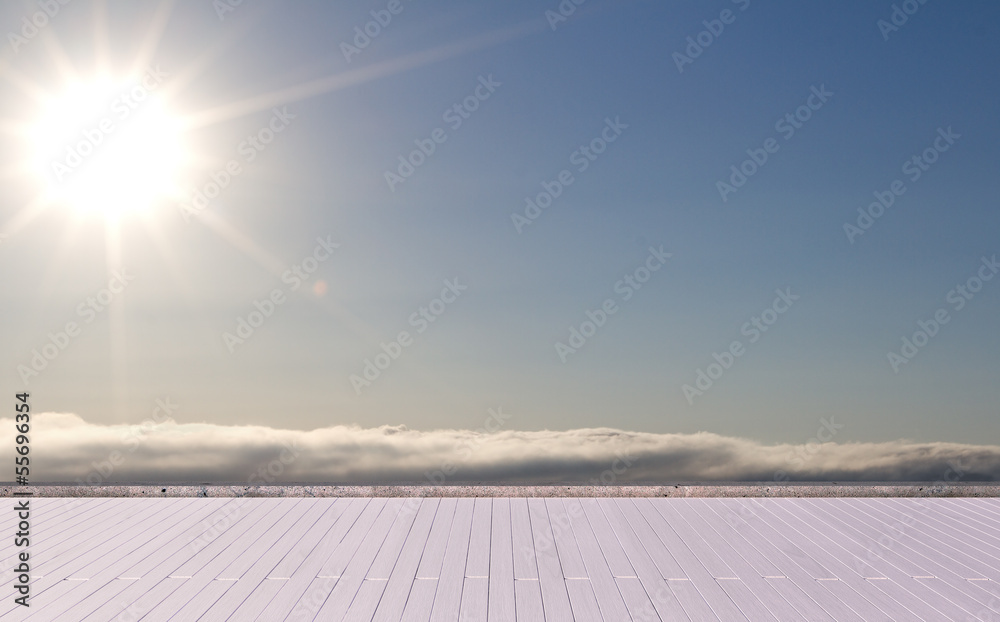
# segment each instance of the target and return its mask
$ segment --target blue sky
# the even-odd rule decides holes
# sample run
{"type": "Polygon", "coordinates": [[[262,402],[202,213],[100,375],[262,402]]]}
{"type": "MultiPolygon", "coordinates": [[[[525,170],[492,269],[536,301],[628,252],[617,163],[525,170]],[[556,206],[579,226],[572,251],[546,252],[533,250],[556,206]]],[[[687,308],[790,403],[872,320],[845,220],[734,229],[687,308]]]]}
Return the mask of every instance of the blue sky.
{"type": "MultiPolygon", "coordinates": [[[[1000,278],[989,281],[959,310],[945,298],[997,253],[998,67],[1000,7],[984,2],[926,2],[886,39],[876,22],[891,19],[892,2],[586,2],[552,30],[544,13],[559,4],[513,1],[488,6],[409,0],[367,47],[347,61],[340,47],[389,3],[246,2],[220,19],[210,3],[176,2],[155,34],[157,3],[107,2],[106,19],[90,0],[74,0],[16,51],[5,47],[0,111],[9,134],[36,114],[30,92],[57,93],[70,72],[85,81],[101,68],[126,76],[140,59],[168,73],[160,94],[187,127],[182,138],[190,154],[177,187],[187,194],[235,159],[242,170],[206,209],[186,222],[176,200],[163,200],[140,216],[124,213],[111,236],[106,218],[50,204],[14,230],[40,184],[17,171],[25,147],[13,139],[0,148],[6,179],[0,215],[8,233],[0,246],[2,382],[9,392],[28,388],[39,409],[73,413],[100,425],[139,422],[163,395],[181,404],[176,421],[258,425],[303,430],[339,425],[476,429],[490,407],[518,413],[509,425],[522,431],[608,427],[650,433],[712,433],[770,443],[806,442],[825,416],[845,424],[836,441],[880,442],[898,439],[998,444],[1000,278]],[[84,321],[76,308],[107,285],[114,264],[128,268],[135,280],[35,377],[18,372],[68,321],[84,321]],[[562,360],[555,347],[610,297],[619,308],[578,351],[562,360]],[[943,307],[951,318],[897,373],[887,357],[943,307]],[[359,395],[350,379],[405,329],[414,340],[359,395]],[[224,336],[277,288],[287,297],[248,339],[230,350],[224,336]],[[907,188],[864,234],[850,240],[844,228],[897,179],[907,188]],[[511,218],[565,169],[574,180],[520,233],[511,218]],[[746,350],[703,394],[687,400],[684,390],[737,339],[746,350]],[[385,176],[439,127],[446,137],[410,176],[391,190],[385,176]],[[724,202],[717,186],[771,138],[778,149],[724,202]],[[280,275],[313,253],[319,237],[340,244],[297,291],[280,275]],[[731,23],[681,72],[674,57],[726,9],[731,23]],[[467,287],[423,333],[410,320],[454,279],[467,287]],[[670,257],[628,301],[615,286],[661,247],[670,257]],[[779,289],[800,296],[757,340],[741,329],[774,303],[779,289]],[[914,182],[901,167],[950,129],[957,137],[914,182]],[[274,107],[285,111],[282,131],[249,163],[239,145],[271,122],[274,107]],[[608,119],[626,127],[582,172],[572,154],[601,135],[608,119]],[[491,79],[498,85],[456,129],[442,115],[491,79]],[[790,137],[775,123],[806,104],[814,88],[832,93],[790,137]]],[[[6,2],[0,23],[13,33],[38,6],[6,2]]]]}

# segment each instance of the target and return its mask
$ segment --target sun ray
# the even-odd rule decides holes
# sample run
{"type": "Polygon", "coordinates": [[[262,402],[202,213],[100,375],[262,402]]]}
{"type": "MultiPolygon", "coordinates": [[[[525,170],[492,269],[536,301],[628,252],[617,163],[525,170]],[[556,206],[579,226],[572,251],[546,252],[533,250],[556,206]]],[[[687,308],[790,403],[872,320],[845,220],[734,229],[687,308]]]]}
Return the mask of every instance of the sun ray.
{"type": "Polygon", "coordinates": [[[190,130],[236,118],[334,91],[379,79],[497,45],[544,30],[546,26],[544,20],[533,20],[511,27],[501,29],[399,58],[374,64],[370,66],[323,77],[286,88],[258,95],[196,113],[189,114],[181,120],[181,127],[190,130]]]}
{"type": "Polygon", "coordinates": [[[23,228],[29,224],[42,212],[49,206],[48,201],[41,195],[38,196],[18,211],[8,222],[3,230],[3,234],[8,238],[16,234],[23,228]]]}
{"type": "MultiPolygon", "coordinates": [[[[119,421],[128,419],[124,415],[127,402],[127,355],[124,310],[122,300],[118,300],[107,308],[109,325],[111,373],[111,399],[114,418],[119,421]]],[[[121,233],[121,223],[117,216],[109,216],[105,219],[106,227],[105,245],[106,249],[106,274],[111,274],[123,268],[121,233]]]]}
{"type": "Polygon", "coordinates": [[[149,65],[156,49],[162,39],[164,33],[173,11],[176,0],[162,0],[157,7],[146,34],[143,38],[142,46],[136,53],[131,73],[140,73],[149,65]]]}
{"type": "Polygon", "coordinates": [[[93,10],[94,28],[94,46],[95,68],[98,72],[111,66],[111,56],[110,39],[108,27],[109,23],[109,16],[107,2],[109,0],[94,0],[93,10]]]}

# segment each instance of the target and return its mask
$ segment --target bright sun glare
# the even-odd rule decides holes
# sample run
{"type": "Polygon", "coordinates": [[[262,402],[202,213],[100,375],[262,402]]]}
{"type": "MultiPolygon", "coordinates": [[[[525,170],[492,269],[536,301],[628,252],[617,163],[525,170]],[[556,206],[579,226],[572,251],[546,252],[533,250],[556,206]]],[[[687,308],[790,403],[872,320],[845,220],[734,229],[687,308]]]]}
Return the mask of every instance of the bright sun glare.
{"type": "Polygon", "coordinates": [[[178,123],[157,91],[160,76],[152,70],[133,80],[98,79],[70,84],[57,96],[46,101],[28,136],[33,153],[32,164],[35,173],[43,180],[46,198],[51,202],[70,206],[84,212],[109,216],[132,212],[144,212],[163,199],[175,198],[178,192],[176,176],[184,160],[178,123]]]}

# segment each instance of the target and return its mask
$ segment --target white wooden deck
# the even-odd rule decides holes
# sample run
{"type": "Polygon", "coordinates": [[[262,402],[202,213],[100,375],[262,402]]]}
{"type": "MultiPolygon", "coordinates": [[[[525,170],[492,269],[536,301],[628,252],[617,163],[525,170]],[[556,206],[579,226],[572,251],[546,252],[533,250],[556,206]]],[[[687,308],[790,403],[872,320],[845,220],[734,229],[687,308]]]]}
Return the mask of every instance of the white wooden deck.
{"type": "Polygon", "coordinates": [[[0,620],[241,621],[319,620],[442,621],[546,620],[551,621],[756,620],[848,622],[854,620],[1000,620],[1000,499],[801,498],[797,499],[388,498],[294,499],[86,499],[32,498],[32,592],[30,610],[13,604],[14,511],[0,513],[0,568],[4,569],[0,620]]]}

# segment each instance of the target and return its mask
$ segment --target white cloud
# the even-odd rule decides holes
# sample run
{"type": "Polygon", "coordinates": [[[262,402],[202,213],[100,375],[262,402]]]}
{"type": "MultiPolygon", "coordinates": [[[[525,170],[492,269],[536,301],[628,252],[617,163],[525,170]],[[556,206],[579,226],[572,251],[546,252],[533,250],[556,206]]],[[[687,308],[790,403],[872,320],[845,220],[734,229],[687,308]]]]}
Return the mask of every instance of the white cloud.
{"type": "MultiPolygon", "coordinates": [[[[245,483],[256,473],[256,483],[426,483],[431,472],[439,483],[514,483],[533,484],[588,483],[604,474],[606,483],[664,483],[710,481],[772,481],[778,471],[786,472],[790,480],[847,481],[935,481],[957,477],[961,481],[992,481],[1000,479],[1000,447],[949,443],[917,443],[904,440],[880,443],[768,444],[704,432],[693,434],[657,434],[598,428],[563,431],[499,431],[492,434],[461,430],[412,431],[401,425],[366,429],[341,426],[305,431],[285,430],[259,426],[231,426],[168,421],[147,427],[91,424],[72,413],[41,413],[32,416],[30,482],[37,483],[245,483]]],[[[0,452],[14,454],[14,420],[0,418],[0,452]]]]}

